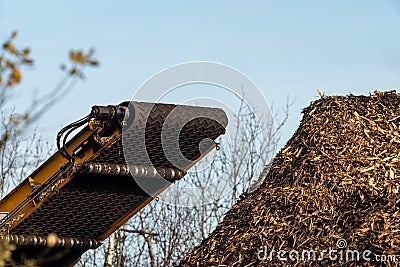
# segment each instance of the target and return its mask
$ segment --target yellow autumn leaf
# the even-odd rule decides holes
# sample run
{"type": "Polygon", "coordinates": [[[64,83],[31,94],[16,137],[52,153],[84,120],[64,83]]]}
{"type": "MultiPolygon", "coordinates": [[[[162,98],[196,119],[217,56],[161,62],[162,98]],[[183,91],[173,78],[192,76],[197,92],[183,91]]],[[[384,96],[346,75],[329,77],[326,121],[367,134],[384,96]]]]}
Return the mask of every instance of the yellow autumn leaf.
{"type": "Polygon", "coordinates": [[[7,42],[6,47],[11,54],[15,55],[17,52],[17,51],[13,44],[9,43],[8,44],[7,42]]]}
{"type": "Polygon", "coordinates": [[[16,37],[17,35],[17,31],[13,31],[11,34],[10,39],[11,37],[11,39],[16,37]]]}
{"type": "Polygon", "coordinates": [[[14,68],[14,65],[11,61],[7,60],[6,61],[6,67],[9,68],[14,68]]]}
{"type": "Polygon", "coordinates": [[[74,51],[70,51],[70,59],[72,62],[76,62],[77,57],[75,52],[74,51]]]}
{"type": "Polygon", "coordinates": [[[22,54],[23,56],[27,56],[30,52],[30,49],[28,48],[26,48],[22,50],[22,54]]]}
{"type": "Polygon", "coordinates": [[[99,62],[95,60],[92,60],[88,61],[90,65],[94,66],[98,66],[99,64],[99,62]]]}
{"type": "Polygon", "coordinates": [[[83,53],[82,51],[70,51],[70,60],[73,62],[81,64],[85,63],[86,59],[86,57],[83,53]]]}
{"type": "Polygon", "coordinates": [[[16,83],[19,83],[21,79],[21,75],[19,70],[15,68],[13,71],[12,75],[16,83]]]}
{"type": "Polygon", "coordinates": [[[69,73],[71,75],[75,75],[77,73],[77,69],[76,68],[72,68],[69,73]]]}
{"type": "Polygon", "coordinates": [[[10,116],[10,120],[14,125],[18,125],[20,122],[18,119],[18,118],[12,116],[11,118],[10,116]]]}
{"type": "Polygon", "coordinates": [[[23,61],[23,63],[30,65],[33,64],[33,60],[28,58],[24,58],[23,61]]]}
{"type": "Polygon", "coordinates": [[[80,51],[78,52],[77,53],[77,62],[83,64],[86,60],[86,58],[84,54],[80,51]]]}

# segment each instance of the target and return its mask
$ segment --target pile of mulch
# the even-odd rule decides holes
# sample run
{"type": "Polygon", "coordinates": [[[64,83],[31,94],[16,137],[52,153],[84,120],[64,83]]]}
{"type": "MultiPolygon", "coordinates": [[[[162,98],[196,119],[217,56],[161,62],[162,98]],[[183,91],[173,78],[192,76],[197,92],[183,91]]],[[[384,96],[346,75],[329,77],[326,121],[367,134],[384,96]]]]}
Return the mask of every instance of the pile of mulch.
{"type": "Polygon", "coordinates": [[[243,195],[212,234],[180,262],[180,266],[361,266],[400,266],[400,94],[393,92],[377,92],[369,96],[336,96],[322,97],[305,109],[302,121],[294,135],[274,159],[270,170],[261,186],[254,192],[243,195]],[[392,254],[398,255],[397,263],[388,257],[385,262],[375,262],[375,255],[392,254]],[[346,262],[346,253],[350,250],[358,250],[360,261],[349,255],[346,262]],[[306,254],[302,257],[303,250],[316,252],[316,260],[306,254]],[[321,257],[321,251],[330,249],[335,250],[330,257],[326,253],[321,257]],[[279,255],[287,260],[280,260],[277,254],[279,250],[286,251],[279,255]]]}

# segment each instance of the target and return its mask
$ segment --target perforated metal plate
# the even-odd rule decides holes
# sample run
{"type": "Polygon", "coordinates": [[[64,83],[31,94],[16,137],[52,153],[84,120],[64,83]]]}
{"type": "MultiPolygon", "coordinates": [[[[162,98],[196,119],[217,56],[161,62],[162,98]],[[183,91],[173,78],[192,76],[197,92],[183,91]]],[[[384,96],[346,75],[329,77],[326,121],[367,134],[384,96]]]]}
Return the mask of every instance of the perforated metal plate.
{"type": "MultiPolygon", "coordinates": [[[[79,173],[75,173],[72,179],[11,231],[12,234],[46,236],[51,233],[56,233],[59,237],[92,238],[100,241],[114,223],[126,217],[142,203],[152,197],[142,190],[131,176],[123,176],[79,173]]],[[[173,112],[175,105],[140,103],[134,102],[135,116],[131,129],[125,133],[125,140],[132,141],[128,150],[124,149],[130,158],[139,159],[143,156],[143,151],[135,150],[139,130],[145,126],[145,152],[154,168],[176,168],[176,166],[168,160],[164,152],[165,147],[161,144],[162,129],[177,127],[181,129],[179,133],[179,149],[183,156],[191,162],[201,157],[202,146],[211,146],[210,142],[203,144],[202,139],[214,140],[220,135],[224,133],[227,122],[225,113],[221,110],[217,109],[186,107],[178,112],[173,112]]],[[[91,162],[115,164],[127,164],[124,154],[121,137],[113,144],[107,147],[97,147],[101,152],[91,162]]],[[[78,249],[47,249],[48,257],[62,254],[62,257],[53,262],[42,263],[41,266],[67,266],[75,261],[86,250],[78,249]]],[[[43,250],[27,246],[20,246],[13,255],[16,260],[21,262],[21,256],[33,257],[43,252],[43,250]]],[[[117,123],[114,127],[120,127],[117,123]]],[[[122,104],[128,106],[127,102],[122,104]]]]}

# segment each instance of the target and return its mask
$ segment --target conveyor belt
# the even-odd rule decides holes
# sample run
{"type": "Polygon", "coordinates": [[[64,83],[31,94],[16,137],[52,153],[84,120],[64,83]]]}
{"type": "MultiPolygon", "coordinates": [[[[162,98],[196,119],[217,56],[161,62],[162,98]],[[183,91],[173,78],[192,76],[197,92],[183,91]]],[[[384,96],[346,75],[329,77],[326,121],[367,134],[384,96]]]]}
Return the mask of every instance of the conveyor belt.
{"type": "Polygon", "coordinates": [[[66,150],[74,159],[57,152],[0,202],[0,212],[7,212],[8,216],[0,222],[1,236],[18,246],[12,257],[21,264],[24,258],[34,258],[39,266],[72,266],[86,250],[95,248],[106,238],[173,182],[183,177],[188,169],[200,159],[207,152],[215,146],[214,140],[226,131],[227,119],[225,113],[220,109],[134,102],[125,102],[113,109],[127,113],[124,119],[100,114],[87,125],[66,144],[66,150]],[[56,245],[48,246],[47,237],[52,234],[56,234],[56,245]],[[152,191],[143,188],[143,181],[151,185],[152,191]],[[180,132],[176,136],[176,128],[180,132]],[[171,151],[177,155],[169,155],[171,151]]]}

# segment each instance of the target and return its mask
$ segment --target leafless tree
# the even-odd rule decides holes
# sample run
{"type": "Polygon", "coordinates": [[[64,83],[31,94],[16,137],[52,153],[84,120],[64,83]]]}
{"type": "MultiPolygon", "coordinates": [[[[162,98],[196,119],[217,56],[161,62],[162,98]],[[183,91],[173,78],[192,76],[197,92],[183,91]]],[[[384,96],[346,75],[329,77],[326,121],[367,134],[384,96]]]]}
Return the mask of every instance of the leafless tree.
{"type": "MultiPolygon", "coordinates": [[[[93,58],[94,49],[86,53],[79,51],[70,51],[70,64],[61,68],[64,72],[63,77],[58,85],[49,93],[34,100],[27,100],[25,104],[27,110],[16,110],[13,105],[14,96],[18,86],[21,82],[23,77],[23,69],[33,65],[34,61],[30,57],[30,48],[20,48],[14,43],[18,32],[14,32],[1,44],[0,51],[0,197],[2,197],[14,187],[23,179],[48,156],[51,150],[51,145],[41,140],[34,127],[35,122],[57,103],[62,100],[65,95],[69,93],[78,80],[84,77],[84,67],[96,65],[99,63],[93,58]]],[[[0,258],[0,267],[4,259],[2,255],[9,255],[6,253],[1,253],[0,258]]],[[[2,243],[0,245],[0,251],[9,246],[2,243]]]]}
{"type": "MultiPolygon", "coordinates": [[[[194,186],[200,190],[195,197],[199,201],[198,205],[184,206],[181,199],[183,193],[179,189],[166,192],[173,195],[168,198],[168,203],[156,200],[147,205],[139,214],[135,216],[118,231],[126,234],[122,236],[115,234],[115,242],[120,248],[112,254],[115,266],[173,266],[195,246],[208,236],[222,219],[224,215],[238,199],[240,195],[249,190],[253,190],[263,180],[263,175],[259,176],[273,156],[279,139],[279,133],[281,128],[288,119],[289,100],[281,113],[276,113],[274,117],[275,121],[271,119],[260,121],[243,101],[238,110],[236,121],[229,123],[234,123],[234,132],[229,143],[221,141],[221,149],[216,153],[206,169],[199,169],[195,164],[194,171],[189,173],[182,183],[187,185],[194,186]],[[230,179],[226,186],[230,188],[218,188],[217,181],[224,175],[230,179]],[[280,122],[275,122],[278,115],[282,116],[280,122]],[[123,253],[123,264],[121,260],[121,253],[123,253]],[[213,191],[214,195],[210,196],[210,191],[213,191]]],[[[93,257],[93,252],[88,252],[83,261],[93,257]]],[[[170,187],[180,187],[181,180],[170,187]]],[[[105,257],[111,256],[108,252],[105,257]]]]}
{"type": "MultiPolygon", "coordinates": [[[[199,203],[188,207],[182,204],[182,192],[178,190],[167,191],[173,194],[169,202],[154,201],[147,206],[136,216],[109,238],[105,245],[96,250],[87,253],[77,266],[172,266],[210,233],[222,219],[227,210],[236,202],[240,195],[256,184],[261,170],[259,166],[266,165],[274,153],[281,127],[286,121],[289,105],[284,110],[283,120],[276,125],[271,118],[259,121],[249,107],[243,103],[239,108],[237,121],[231,121],[236,126],[230,142],[221,142],[221,148],[205,170],[196,168],[186,178],[172,186],[191,185],[200,190],[196,196],[199,203]],[[223,175],[229,178],[229,183],[223,188],[219,188],[216,182],[223,175]],[[215,193],[210,196],[210,190],[215,193]]],[[[29,127],[53,105],[68,93],[77,80],[83,77],[83,70],[85,66],[97,65],[97,61],[92,59],[93,49],[86,54],[81,51],[71,51],[70,56],[72,65],[68,67],[64,66],[65,76],[50,94],[40,97],[28,104],[29,108],[23,111],[16,111],[9,105],[12,101],[13,89],[21,80],[21,69],[34,63],[29,57],[30,49],[19,49],[13,44],[17,33],[12,33],[9,39],[3,42],[0,67],[0,104],[1,112],[0,145],[0,195],[4,195],[42,161],[49,149],[47,144],[42,142],[37,135],[24,136],[24,131],[29,127]]]]}

